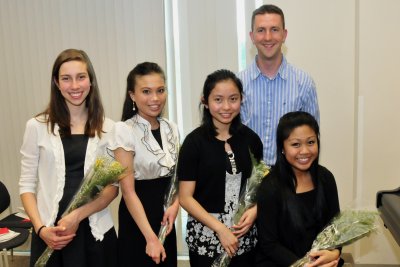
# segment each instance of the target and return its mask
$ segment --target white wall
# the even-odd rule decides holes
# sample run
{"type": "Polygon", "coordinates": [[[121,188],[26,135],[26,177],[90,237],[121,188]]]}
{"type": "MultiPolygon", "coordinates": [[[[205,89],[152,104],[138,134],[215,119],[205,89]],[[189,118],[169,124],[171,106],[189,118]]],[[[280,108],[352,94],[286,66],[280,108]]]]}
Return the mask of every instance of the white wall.
{"type": "MultiPolygon", "coordinates": [[[[400,129],[396,101],[400,96],[400,83],[396,76],[400,61],[400,18],[397,13],[400,8],[400,0],[303,0],[299,1],[277,0],[267,2],[279,5],[285,13],[288,32],[285,54],[290,62],[310,73],[316,81],[321,112],[322,163],[333,172],[337,180],[342,208],[357,199],[362,199],[365,206],[374,207],[377,190],[399,187],[399,170],[397,164],[399,160],[400,140],[396,134],[400,129]]],[[[43,109],[48,100],[51,66],[57,54],[66,47],[77,47],[86,50],[93,62],[98,77],[107,115],[117,120],[120,115],[127,73],[136,63],[146,60],[153,60],[165,66],[164,22],[162,0],[141,0],[109,1],[105,0],[67,1],[42,0],[33,2],[26,0],[14,1],[0,0],[0,122],[3,127],[0,145],[0,178],[12,190],[14,206],[18,205],[19,149],[26,120],[43,109]]],[[[178,74],[167,78],[173,80],[173,85],[180,89],[183,104],[177,117],[185,135],[199,124],[198,106],[200,94],[206,75],[219,68],[227,68],[237,72],[238,66],[235,0],[214,0],[194,1],[176,0],[178,12],[174,14],[179,21],[180,36],[178,45],[180,54],[178,74]]],[[[380,233],[364,239],[355,245],[344,249],[352,252],[357,263],[400,264],[400,249],[386,229],[381,227],[380,233]]],[[[244,0],[245,4],[247,51],[247,63],[253,59],[255,52],[248,37],[250,17],[255,5],[253,1],[244,0]]],[[[169,62],[169,66],[176,67],[178,62],[169,62]]],[[[171,5],[172,0],[165,0],[166,6],[171,5]]],[[[175,88],[169,88],[173,93],[175,88]]]]}

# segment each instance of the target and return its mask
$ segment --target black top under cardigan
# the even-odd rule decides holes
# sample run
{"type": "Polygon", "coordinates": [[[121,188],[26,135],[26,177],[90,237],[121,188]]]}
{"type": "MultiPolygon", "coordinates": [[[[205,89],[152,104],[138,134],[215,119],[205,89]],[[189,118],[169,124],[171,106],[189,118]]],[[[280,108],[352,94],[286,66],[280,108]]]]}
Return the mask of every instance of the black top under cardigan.
{"type": "MultiPolygon", "coordinates": [[[[207,131],[204,127],[198,127],[189,134],[185,139],[180,150],[179,156],[177,173],[179,181],[196,181],[196,185],[193,197],[210,213],[220,213],[224,211],[225,199],[225,179],[227,167],[226,156],[224,141],[219,140],[215,137],[210,137],[207,131]]],[[[249,128],[243,124],[232,137],[227,140],[235,156],[235,159],[238,169],[242,171],[242,178],[241,185],[242,187],[247,178],[251,176],[252,165],[249,150],[252,152],[256,159],[261,159],[263,148],[262,143],[258,135],[249,128]]]]}
{"type": "MultiPolygon", "coordinates": [[[[297,260],[305,255],[311,248],[312,243],[316,236],[340,210],[336,183],[334,177],[330,171],[324,167],[319,165],[317,177],[318,183],[317,187],[322,187],[325,200],[324,206],[324,210],[316,211],[322,213],[322,217],[320,222],[315,221],[314,228],[304,229],[301,231],[296,230],[287,211],[284,211],[285,200],[282,197],[282,189],[279,185],[280,177],[273,171],[264,179],[259,188],[257,206],[258,210],[257,219],[257,226],[259,242],[259,248],[256,266],[282,267],[291,265],[297,260]]],[[[312,216],[313,204],[313,198],[315,203],[315,190],[295,195],[296,200],[298,205],[290,207],[292,209],[296,209],[307,216],[311,221],[318,216],[312,216]],[[300,203],[306,203],[302,206],[300,203]],[[309,210],[301,210],[307,208],[309,210]]]]}

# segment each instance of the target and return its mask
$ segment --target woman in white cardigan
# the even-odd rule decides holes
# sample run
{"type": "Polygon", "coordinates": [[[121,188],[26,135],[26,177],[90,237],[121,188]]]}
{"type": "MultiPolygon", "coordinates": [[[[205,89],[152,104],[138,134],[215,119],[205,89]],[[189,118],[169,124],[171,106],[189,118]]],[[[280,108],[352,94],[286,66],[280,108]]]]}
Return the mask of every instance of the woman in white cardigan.
{"type": "Polygon", "coordinates": [[[89,58],[84,51],[73,49],[68,49],[59,54],[52,69],[50,102],[47,109],[27,122],[21,151],[22,157],[21,164],[20,193],[23,205],[33,224],[31,251],[31,265],[32,267],[47,245],[55,250],[47,265],[64,267],[71,266],[113,266],[113,256],[116,252],[116,236],[110,212],[107,207],[112,200],[117,196],[119,190],[114,186],[107,186],[95,200],[77,209],[65,216],[61,217],[78,188],[84,176],[96,157],[97,153],[104,153],[106,135],[111,129],[114,123],[105,117],[94,70],[89,58]]]}

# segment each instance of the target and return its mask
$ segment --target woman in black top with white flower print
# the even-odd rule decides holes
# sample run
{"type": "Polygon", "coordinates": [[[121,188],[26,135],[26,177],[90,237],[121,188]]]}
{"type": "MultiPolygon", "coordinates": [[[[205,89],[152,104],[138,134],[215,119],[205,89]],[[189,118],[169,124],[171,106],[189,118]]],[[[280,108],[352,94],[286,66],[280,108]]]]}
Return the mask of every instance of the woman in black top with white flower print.
{"type": "Polygon", "coordinates": [[[113,151],[116,159],[127,168],[126,175],[120,182],[121,189],[123,197],[119,207],[118,259],[120,266],[127,267],[132,266],[149,267],[154,266],[177,267],[177,250],[174,223],[179,207],[178,199],[169,209],[163,211],[164,194],[170,182],[173,169],[177,161],[179,140],[177,126],[161,116],[167,97],[164,72],[156,63],[146,62],[137,65],[128,75],[126,96],[123,110],[122,121],[116,123],[109,142],[108,148],[113,151]],[[167,237],[163,246],[157,237],[161,224],[168,224],[167,237]]]}
{"type": "Polygon", "coordinates": [[[242,124],[240,118],[240,108],[242,97],[242,84],[235,74],[227,70],[218,70],[208,76],[204,84],[202,101],[203,105],[203,116],[201,125],[187,136],[180,150],[178,169],[180,205],[189,213],[187,225],[187,240],[191,267],[199,266],[204,267],[210,266],[216,257],[225,250],[233,258],[229,266],[252,266],[251,262],[254,258],[254,248],[256,244],[256,230],[253,225],[257,215],[257,206],[253,207],[243,214],[238,225],[232,225],[232,217],[237,205],[240,191],[246,180],[250,176],[252,167],[249,150],[253,153],[258,160],[262,157],[262,143],[258,136],[251,130],[242,124]]]}

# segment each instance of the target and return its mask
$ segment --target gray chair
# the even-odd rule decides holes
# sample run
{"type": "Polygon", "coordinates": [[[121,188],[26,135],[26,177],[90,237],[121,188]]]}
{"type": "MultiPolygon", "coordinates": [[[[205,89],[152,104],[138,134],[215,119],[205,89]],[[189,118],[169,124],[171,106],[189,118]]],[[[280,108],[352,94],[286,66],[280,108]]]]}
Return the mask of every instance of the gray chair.
{"type": "Polygon", "coordinates": [[[8,256],[8,251],[11,251],[11,260],[13,260],[13,249],[23,244],[27,241],[28,238],[30,233],[28,229],[20,228],[12,228],[14,229],[9,229],[20,234],[10,240],[4,242],[0,242],[0,267],[9,267],[8,256]]]}
{"type": "Polygon", "coordinates": [[[380,215],[383,221],[385,226],[390,232],[399,246],[400,246],[400,187],[393,190],[383,190],[377,192],[377,198],[376,205],[380,213],[380,215]]]}

